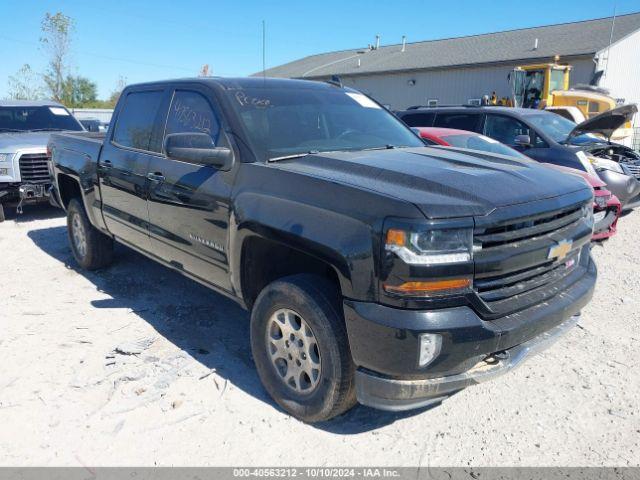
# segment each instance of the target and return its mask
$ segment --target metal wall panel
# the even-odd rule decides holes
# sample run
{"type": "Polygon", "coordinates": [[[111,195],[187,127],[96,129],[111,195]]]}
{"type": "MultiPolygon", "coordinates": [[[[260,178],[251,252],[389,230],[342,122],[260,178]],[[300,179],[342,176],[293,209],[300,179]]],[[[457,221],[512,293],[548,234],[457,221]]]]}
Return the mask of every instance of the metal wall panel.
{"type": "MultiPolygon", "coordinates": [[[[390,105],[392,109],[403,109],[413,105],[427,105],[428,100],[437,100],[439,105],[458,104],[466,104],[471,99],[478,99],[495,91],[500,98],[509,96],[508,74],[518,63],[504,65],[433,70],[394,74],[382,74],[366,76],[342,77],[344,84],[358,89],[374,97],[381,103],[390,105]]],[[[572,83],[588,83],[593,73],[595,64],[590,57],[568,61],[574,68],[572,75],[572,83]]]]}
{"type": "MultiPolygon", "coordinates": [[[[598,68],[606,71],[601,80],[600,85],[610,90],[612,96],[616,98],[623,99],[625,103],[640,103],[640,31],[632,34],[612,45],[610,49],[606,49],[598,53],[598,68]]],[[[636,114],[635,123],[636,127],[640,127],[640,116],[636,114]]]]}

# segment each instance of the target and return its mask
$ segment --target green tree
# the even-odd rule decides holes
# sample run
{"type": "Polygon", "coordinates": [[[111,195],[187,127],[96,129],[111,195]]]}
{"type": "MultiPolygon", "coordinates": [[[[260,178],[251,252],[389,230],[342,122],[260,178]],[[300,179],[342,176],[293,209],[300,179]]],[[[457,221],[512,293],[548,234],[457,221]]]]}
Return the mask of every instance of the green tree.
{"type": "Polygon", "coordinates": [[[72,108],[80,108],[89,106],[97,101],[97,88],[96,84],[85,77],[79,76],[73,76],[69,75],[63,80],[62,96],[59,100],[66,106],[72,108]]]}
{"type": "Polygon", "coordinates": [[[43,98],[43,93],[38,77],[29,64],[24,64],[16,73],[8,78],[8,96],[10,99],[25,100],[33,100],[43,98]]]}
{"type": "Polygon", "coordinates": [[[107,102],[111,105],[104,108],[114,108],[118,101],[122,92],[126,85],[127,81],[125,77],[120,76],[116,85],[116,88],[112,92],[109,98],[106,102],[107,102]]]}
{"type": "Polygon", "coordinates": [[[40,38],[40,42],[43,49],[47,52],[50,57],[47,70],[43,76],[44,81],[51,98],[57,101],[61,101],[64,94],[65,84],[65,75],[67,67],[67,59],[70,47],[71,40],[70,36],[74,28],[74,23],[73,19],[59,12],[53,15],[47,12],[41,23],[42,36],[40,38]]]}

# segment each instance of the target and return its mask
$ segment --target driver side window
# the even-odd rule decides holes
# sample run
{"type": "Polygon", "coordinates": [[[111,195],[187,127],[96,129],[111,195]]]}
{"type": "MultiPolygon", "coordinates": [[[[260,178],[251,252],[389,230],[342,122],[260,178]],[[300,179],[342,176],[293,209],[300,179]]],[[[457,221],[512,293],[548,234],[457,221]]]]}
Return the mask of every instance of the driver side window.
{"type": "Polygon", "coordinates": [[[528,127],[521,122],[513,118],[506,116],[489,114],[486,118],[484,133],[485,135],[511,147],[516,146],[515,139],[518,135],[528,135],[533,138],[533,134],[528,127]]]}
{"type": "MultiPolygon", "coordinates": [[[[220,139],[220,124],[214,112],[206,98],[199,93],[191,91],[182,91],[178,90],[174,94],[168,114],[165,132],[165,136],[170,134],[181,133],[196,133],[205,134],[210,137],[211,143],[206,147],[218,146],[220,139]]],[[[205,145],[190,145],[193,147],[198,147],[203,148],[205,145]]]]}

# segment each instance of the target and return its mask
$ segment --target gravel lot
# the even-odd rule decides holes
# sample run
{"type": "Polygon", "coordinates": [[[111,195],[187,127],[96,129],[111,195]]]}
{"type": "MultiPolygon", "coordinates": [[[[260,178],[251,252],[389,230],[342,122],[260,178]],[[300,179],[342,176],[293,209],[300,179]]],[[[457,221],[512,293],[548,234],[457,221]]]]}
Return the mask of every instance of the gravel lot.
{"type": "Polygon", "coordinates": [[[495,381],[465,390],[431,410],[399,414],[384,413],[360,406],[329,423],[312,426],[301,423],[277,409],[261,387],[250,357],[247,314],[232,302],[127,249],[118,247],[117,261],[111,268],[95,273],[78,271],[67,244],[65,220],[55,209],[29,207],[23,217],[0,224],[0,360],[0,465],[130,465],[304,465],[589,466],[640,465],[640,321],[638,292],[640,285],[639,212],[621,218],[619,234],[595,252],[600,276],[594,300],[585,310],[580,324],[545,353],[528,361],[522,368],[495,381]]]}

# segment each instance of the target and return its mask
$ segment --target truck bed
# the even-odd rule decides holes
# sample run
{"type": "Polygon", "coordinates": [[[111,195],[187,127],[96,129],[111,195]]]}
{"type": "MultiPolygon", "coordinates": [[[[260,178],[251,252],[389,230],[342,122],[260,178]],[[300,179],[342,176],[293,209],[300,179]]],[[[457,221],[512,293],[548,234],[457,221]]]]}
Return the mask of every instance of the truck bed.
{"type": "Polygon", "coordinates": [[[87,171],[86,167],[92,164],[93,169],[97,164],[105,135],[105,133],[99,132],[74,132],[72,133],[58,133],[52,134],[49,143],[53,150],[53,160],[55,164],[67,167],[76,172],[87,171]]]}

